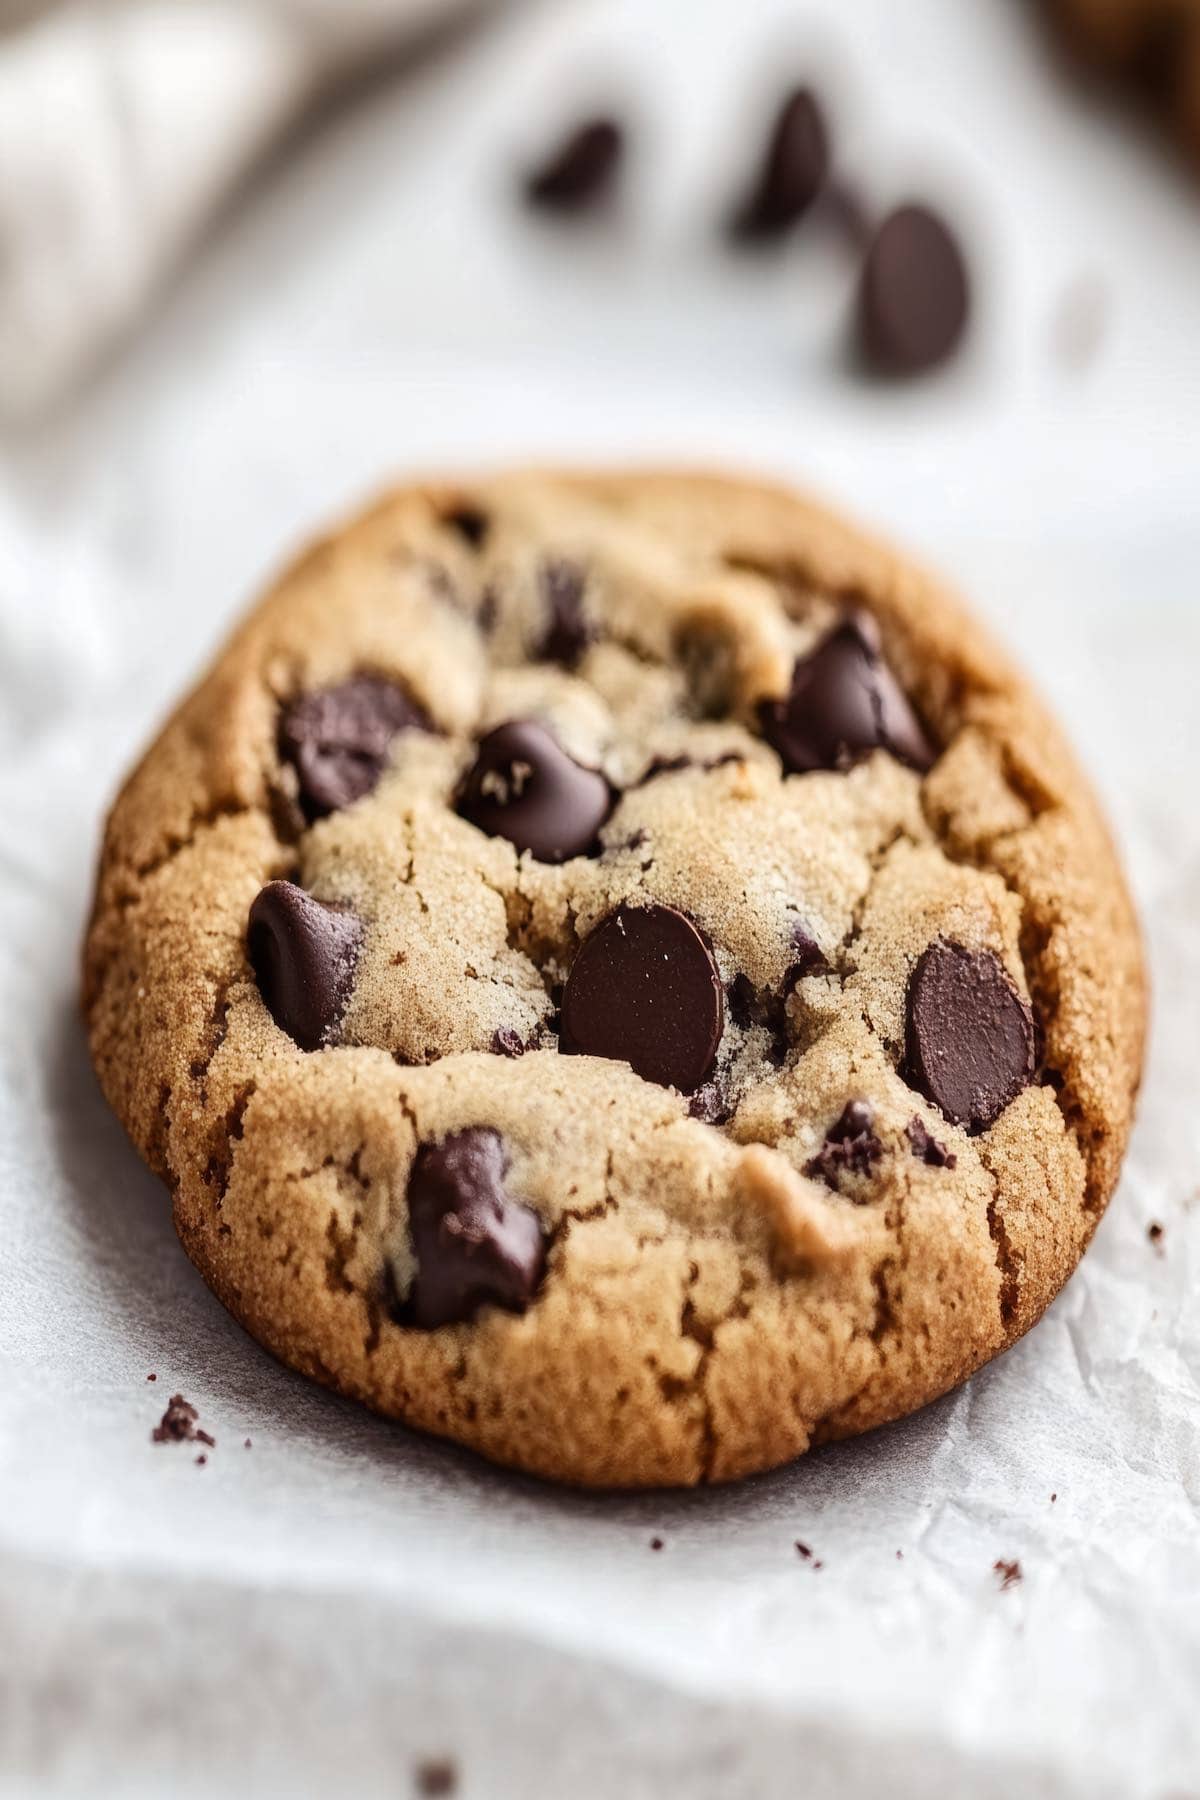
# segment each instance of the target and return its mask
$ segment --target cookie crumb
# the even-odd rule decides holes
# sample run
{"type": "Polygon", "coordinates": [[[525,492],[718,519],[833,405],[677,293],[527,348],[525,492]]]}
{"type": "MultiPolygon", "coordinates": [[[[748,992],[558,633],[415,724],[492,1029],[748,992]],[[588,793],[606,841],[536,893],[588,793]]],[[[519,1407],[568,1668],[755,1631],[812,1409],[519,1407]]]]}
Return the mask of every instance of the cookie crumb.
{"type": "Polygon", "coordinates": [[[215,1440],[209,1433],[197,1427],[198,1409],[178,1393],[171,1397],[159,1423],[152,1431],[151,1440],[158,1443],[199,1441],[211,1447],[215,1447],[215,1440]]]}
{"type": "Polygon", "coordinates": [[[1023,1572],[1019,1560],[997,1559],[993,1565],[993,1571],[999,1576],[1001,1591],[1005,1591],[1021,1582],[1023,1578],[1023,1572]]]}
{"type": "Polygon", "coordinates": [[[458,1789],[458,1772],[456,1764],[449,1758],[427,1759],[419,1764],[414,1772],[416,1789],[421,1796],[430,1797],[453,1795],[458,1789]]]}

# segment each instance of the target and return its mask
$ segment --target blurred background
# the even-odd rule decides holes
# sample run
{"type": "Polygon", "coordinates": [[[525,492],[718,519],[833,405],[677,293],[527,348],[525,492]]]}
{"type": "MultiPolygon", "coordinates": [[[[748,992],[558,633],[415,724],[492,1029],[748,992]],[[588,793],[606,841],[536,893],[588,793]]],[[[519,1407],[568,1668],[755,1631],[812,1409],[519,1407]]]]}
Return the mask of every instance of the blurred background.
{"type": "Polygon", "coordinates": [[[1188,1598],[1200,1576],[1200,1332],[1189,1312],[1200,1192],[1200,833],[1195,678],[1200,655],[1200,155],[1188,135],[1200,110],[1200,7],[1148,0],[529,0],[0,0],[0,1221],[0,1693],[0,1793],[748,1793],[855,1794],[915,1794],[1200,1795],[1200,1636],[1188,1598]],[[123,770],[258,586],[301,541],[378,486],[408,472],[548,459],[732,464],[808,485],[949,571],[1016,649],[1061,710],[1107,801],[1145,915],[1158,996],[1147,1089],[1126,1180],[1080,1276],[1026,1343],[922,1417],[722,1496],[600,1499],[553,1493],[367,1419],[267,1362],[209,1298],[172,1240],[166,1203],[98,1101],[75,1019],[76,961],[102,810],[123,770]],[[969,318],[931,367],[882,374],[863,353],[862,283],[880,223],[913,200],[944,219],[969,273],[969,318]],[[731,236],[787,95],[814,96],[826,145],[811,205],[752,244],[731,236]],[[201,1470],[148,1447],[150,1369],[254,1455],[201,1470]],[[613,126],[596,180],[554,160],[587,119],[613,126]],[[814,1543],[825,1570],[798,1587],[794,1538],[814,1543]],[[993,1559],[1020,1558],[1024,1582],[1001,1595],[993,1559]]]}

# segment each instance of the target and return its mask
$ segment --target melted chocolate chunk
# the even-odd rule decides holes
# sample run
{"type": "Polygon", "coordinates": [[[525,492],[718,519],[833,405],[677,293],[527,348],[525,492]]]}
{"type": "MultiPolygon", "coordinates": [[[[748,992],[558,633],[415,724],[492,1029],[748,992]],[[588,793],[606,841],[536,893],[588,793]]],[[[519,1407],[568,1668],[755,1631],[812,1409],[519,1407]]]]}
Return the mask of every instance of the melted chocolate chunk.
{"type": "Polygon", "coordinates": [[[957,1156],[931,1135],[921,1120],[915,1115],[905,1128],[914,1157],[930,1166],[954,1170],[957,1165],[957,1156]]]}
{"type": "Polygon", "coordinates": [[[349,998],[363,935],[363,925],[354,913],[320,902],[290,881],[272,881],[262,889],[250,908],[246,948],[263,1001],[277,1024],[304,1050],[314,1050],[329,1042],[349,998]]]}
{"type": "Polygon", "coordinates": [[[972,951],[957,943],[938,939],[922,954],[909,981],[904,1079],[939,1107],[951,1122],[976,1130],[986,1129],[1032,1080],[1036,1064],[1034,1020],[1029,1006],[1017,990],[999,958],[991,950],[972,951]]]}
{"type": "Polygon", "coordinates": [[[624,137],[621,127],[611,118],[601,117],[585,121],[573,129],[542,165],[525,179],[525,196],[532,206],[564,212],[582,211],[606,197],[612,189],[622,156],[624,137]]]}
{"type": "Polygon", "coordinates": [[[759,717],[763,735],[780,756],[788,773],[843,769],[881,747],[922,774],[930,768],[936,755],[910,704],[882,655],[873,622],[863,615],[848,616],[811,653],[794,664],[790,694],[780,700],[760,703],[759,717]]]}
{"type": "Polygon", "coordinates": [[[787,96],[774,120],[762,164],[753,187],[732,221],[732,235],[740,241],[753,242],[780,237],[802,218],[815,202],[827,179],[830,159],[828,134],[822,108],[812,90],[800,86],[787,96]]]}
{"type": "Polygon", "coordinates": [[[301,807],[310,821],[349,805],[374,789],[384,769],[394,736],[406,729],[432,730],[427,714],[399,685],[382,677],[360,674],[332,687],[309,692],[291,703],[282,715],[279,731],[280,755],[295,767],[299,782],[301,807]]]}
{"type": "Polygon", "coordinates": [[[462,783],[457,800],[457,812],[487,834],[506,838],[520,852],[528,851],[537,861],[557,864],[596,849],[597,833],[612,809],[615,796],[603,774],[575,762],[546,728],[532,720],[506,722],[488,733],[479,743],[476,761],[462,783]]]}
{"type": "Polygon", "coordinates": [[[568,669],[575,669],[596,634],[584,611],[585,576],[577,564],[556,558],[543,563],[540,573],[540,587],[546,614],[546,627],[534,653],[541,659],[557,663],[568,669]]]}
{"type": "Polygon", "coordinates": [[[493,1035],[491,1046],[492,1053],[512,1058],[518,1058],[524,1055],[526,1046],[516,1031],[510,1027],[499,1027],[493,1035]]]}
{"type": "Polygon", "coordinates": [[[709,947],[696,925],[678,910],[662,905],[639,907],[621,905],[600,922],[584,942],[573,964],[563,996],[560,1050],[567,1054],[584,1054],[627,1062],[642,1078],[692,1094],[710,1074],[722,1035],[724,1010],[720,978],[709,947]]]}
{"type": "Polygon", "coordinates": [[[874,1132],[874,1109],[865,1100],[853,1100],[847,1104],[834,1125],[830,1127],[820,1151],[806,1165],[806,1174],[823,1180],[836,1191],[841,1174],[868,1175],[883,1155],[883,1145],[874,1132]]]}
{"type": "Polygon", "coordinates": [[[500,1134],[489,1128],[469,1128],[418,1149],[408,1183],[409,1222],[417,1273],[400,1313],[402,1322],[423,1330],[468,1320],[486,1303],[523,1312],[534,1296],[545,1266],[545,1243],[539,1219],[533,1209],[509,1196],[504,1186],[509,1160],[500,1134]]]}
{"type": "Polygon", "coordinates": [[[966,327],[969,311],[969,280],[960,245],[942,219],[925,206],[909,204],[896,209],[880,225],[868,249],[861,273],[858,300],[858,336],[865,359],[877,371],[891,375],[911,375],[930,369],[948,358],[958,345],[966,327]]]}

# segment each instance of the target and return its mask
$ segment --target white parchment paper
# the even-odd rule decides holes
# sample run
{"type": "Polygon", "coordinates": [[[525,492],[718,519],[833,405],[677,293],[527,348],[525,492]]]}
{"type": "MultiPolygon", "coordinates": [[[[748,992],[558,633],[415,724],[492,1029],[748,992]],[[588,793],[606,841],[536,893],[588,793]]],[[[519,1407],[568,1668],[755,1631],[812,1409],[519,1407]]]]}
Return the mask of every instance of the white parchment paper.
{"type": "Polygon", "coordinates": [[[0,469],[0,1793],[7,1795],[407,1794],[421,1758],[454,1757],[463,1795],[1160,1797],[1200,1795],[1200,1222],[1200,433],[1198,206],[1164,164],[1054,84],[1020,10],[955,0],[863,5],[836,24],[849,156],[887,187],[914,144],[922,167],[952,169],[975,226],[981,305],[972,353],[945,379],[908,394],[863,390],[835,355],[847,279],[829,245],[754,270],[721,260],[705,234],[729,169],[734,76],[754,86],[744,6],[631,0],[511,21],[311,143],[223,236],[134,354],[54,425],[9,446],[0,469]],[[549,1489],[367,1416],[279,1368],[224,1315],[175,1244],[165,1198],[99,1099],[76,1018],[77,959],[101,810],[121,772],[258,582],[304,532],[389,475],[413,468],[557,455],[729,461],[808,481],[892,529],[958,576],[1060,706],[1109,805],[1144,913],[1157,994],[1144,1104],[1123,1184],[1080,1273],[1029,1338],[961,1390],[913,1419],[736,1489],[682,1496],[590,1496],[549,1489]],[[545,98],[608,61],[657,94],[657,136],[623,221],[598,234],[550,237],[506,207],[507,177],[545,98]],[[1082,272],[1101,276],[1111,316],[1094,366],[1068,370],[1049,342],[1063,291],[1082,272]],[[217,1447],[152,1445],[150,1429],[176,1389],[196,1403],[217,1447]],[[996,1560],[1019,1560],[1023,1579],[1003,1591],[996,1560]]]}

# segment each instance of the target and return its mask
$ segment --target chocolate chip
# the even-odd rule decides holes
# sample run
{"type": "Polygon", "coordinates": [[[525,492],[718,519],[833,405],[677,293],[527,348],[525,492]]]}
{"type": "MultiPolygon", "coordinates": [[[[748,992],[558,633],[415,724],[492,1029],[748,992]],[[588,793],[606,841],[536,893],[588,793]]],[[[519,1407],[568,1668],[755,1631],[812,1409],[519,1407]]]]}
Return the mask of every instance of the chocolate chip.
{"type": "Polygon", "coordinates": [[[836,1122],[830,1127],[820,1151],[806,1165],[805,1174],[824,1180],[829,1187],[837,1189],[839,1177],[844,1173],[866,1176],[883,1155],[883,1145],[874,1132],[874,1108],[865,1100],[853,1100],[846,1105],[836,1122]]]}
{"type": "Polygon", "coordinates": [[[299,780],[301,806],[310,821],[347,806],[374,789],[385,766],[393,738],[404,729],[431,730],[429,718],[402,688],[387,678],[360,674],[332,687],[309,692],[291,703],[282,716],[279,732],[280,755],[295,767],[299,780]]]}
{"type": "Polygon", "coordinates": [[[744,241],[760,241],[781,236],[809,210],[821,191],[827,177],[830,162],[828,134],[822,108],[812,90],[800,86],[786,97],[774,121],[761,168],[753,187],[731,222],[734,238],[744,241]]]}
{"type": "Polygon", "coordinates": [[[491,520],[487,512],[472,503],[464,502],[441,514],[442,522],[464,540],[470,548],[477,550],[483,546],[490,528],[491,520]]]}
{"type": "Polygon", "coordinates": [[[795,662],[790,693],[781,700],[761,702],[758,711],[763,735],[780,756],[787,772],[843,769],[880,747],[923,774],[932,764],[936,754],[896,679],[882,655],[874,624],[865,614],[848,615],[811,653],[795,662]]]}
{"type": "Polygon", "coordinates": [[[484,1303],[523,1312],[533,1297],[544,1269],[545,1249],[541,1225],[534,1211],[505,1192],[508,1156],[499,1133],[489,1128],[469,1128],[418,1149],[408,1183],[409,1223],[417,1273],[401,1311],[402,1322],[425,1330],[470,1319],[484,1303]]]}
{"type": "Polygon", "coordinates": [[[603,775],[574,761],[545,727],[532,720],[510,721],[493,729],[480,741],[475,762],[461,784],[456,803],[458,813],[490,836],[503,836],[521,852],[527,851],[539,862],[560,863],[594,848],[598,831],[613,807],[614,795],[603,775]]]}
{"type": "Polygon", "coordinates": [[[859,284],[857,322],[860,347],[868,363],[880,373],[909,376],[929,369],[944,361],[956,349],[966,327],[969,311],[969,280],[962,251],[944,220],[925,206],[910,203],[893,211],[879,226],[866,253],[859,284]]]}
{"type": "Polygon", "coordinates": [[[785,996],[791,993],[799,981],[808,975],[828,969],[828,964],[824,954],[806,926],[798,921],[792,926],[791,941],[793,959],[785,973],[783,987],[785,996]]]}
{"type": "Polygon", "coordinates": [[[914,1116],[906,1127],[906,1133],[915,1157],[929,1166],[954,1170],[957,1165],[957,1156],[931,1135],[920,1118],[914,1116]]]}
{"type": "Polygon", "coordinates": [[[540,571],[540,587],[548,621],[534,653],[541,659],[557,663],[570,670],[576,667],[595,635],[583,607],[585,580],[583,571],[573,562],[555,559],[544,563],[540,571]]]}
{"type": "Polygon", "coordinates": [[[697,1089],[691,1096],[688,1107],[689,1117],[700,1122],[715,1125],[725,1124],[731,1117],[734,1109],[729,1096],[717,1080],[710,1080],[697,1089]]]}
{"type": "Polygon", "coordinates": [[[621,127],[612,118],[598,117],[583,122],[573,129],[540,167],[525,179],[525,196],[532,206],[564,212],[583,210],[607,196],[615,180],[622,154],[624,139],[621,127]]]}
{"type": "Polygon", "coordinates": [[[1001,961],[991,950],[971,951],[959,943],[937,940],[920,956],[908,985],[905,1079],[941,1109],[951,1122],[975,1129],[987,1128],[1030,1082],[1035,1070],[1035,1032],[1031,1010],[1015,987],[1001,961]]]}
{"type": "Polygon", "coordinates": [[[570,971],[563,998],[560,1051],[626,1061],[642,1078],[692,1094],[710,1073],[722,1035],[724,1007],[720,978],[712,955],[698,927],[681,912],[661,904],[640,908],[622,905],[601,921],[584,942],[570,971]]]}
{"type": "Polygon", "coordinates": [[[516,1059],[525,1053],[526,1046],[516,1031],[510,1027],[500,1027],[494,1032],[491,1045],[492,1053],[516,1059]]]}
{"type": "Polygon", "coordinates": [[[250,908],[246,950],[262,997],[275,1022],[304,1050],[314,1050],[328,1042],[349,998],[363,935],[362,923],[354,913],[319,901],[291,881],[271,881],[260,892],[250,908]]]}

